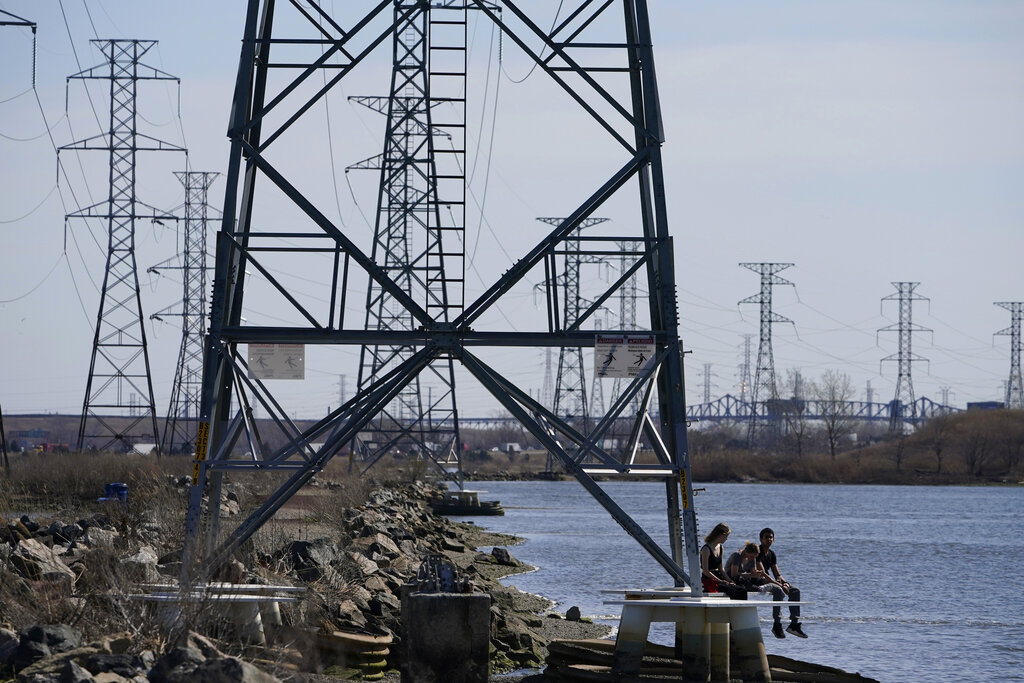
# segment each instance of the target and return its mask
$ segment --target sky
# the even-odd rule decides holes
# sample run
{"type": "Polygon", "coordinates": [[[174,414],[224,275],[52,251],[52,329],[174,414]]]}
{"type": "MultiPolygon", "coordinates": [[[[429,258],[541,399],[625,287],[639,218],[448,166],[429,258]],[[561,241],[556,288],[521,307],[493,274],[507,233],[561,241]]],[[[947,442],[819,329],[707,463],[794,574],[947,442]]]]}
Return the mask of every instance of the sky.
{"type": "MultiPolygon", "coordinates": [[[[706,371],[710,398],[737,393],[745,334],[758,341],[758,307],[737,303],[759,292],[759,278],[739,262],[792,262],[773,294],[774,311],[794,322],[773,326],[774,362],[780,380],[794,370],[811,382],[830,369],[849,375],[861,400],[870,381],[875,401],[889,401],[895,390],[896,364],[879,361],[897,351],[897,334],[878,331],[899,321],[893,282],[919,282],[913,313],[913,352],[929,360],[913,364],[914,394],[962,407],[968,402],[1000,400],[1010,368],[1010,337],[994,335],[1010,325],[1010,314],[993,302],[1023,300],[1024,206],[1024,3],[995,0],[696,2],[651,0],[653,38],[666,136],[664,155],[669,221],[674,242],[688,402],[703,402],[706,371]]],[[[188,150],[189,170],[223,172],[228,162],[227,122],[244,16],[243,2],[138,3],[115,0],[0,0],[0,8],[38,24],[34,83],[32,33],[24,27],[0,27],[0,377],[0,404],[5,414],[49,412],[77,414],[82,408],[105,256],[105,227],[63,217],[107,196],[104,152],[60,152],[54,149],[98,134],[106,126],[107,94],[66,77],[103,62],[91,39],[128,38],[159,41],[143,61],[181,79],[139,86],[140,130],[188,150]]],[[[517,51],[482,23],[471,28],[476,100],[469,104],[471,197],[479,212],[469,219],[474,244],[466,288],[479,291],[547,232],[534,218],[570,212],[596,181],[608,146],[577,107],[557,97],[517,51]]],[[[386,94],[389,69],[384,62],[370,64],[307,125],[313,143],[290,150],[289,163],[346,227],[365,236],[373,215],[375,180],[343,168],[380,151],[380,122],[376,115],[347,101],[346,94],[386,94]]],[[[137,254],[157,410],[162,414],[169,399],[181,336],[180,321],[147,319],[181,300],[181,286],[172,273],[148,274],[147,268],[175,257],[182,239],[175,225],[137,224],[137,254]]],[[[280,391],[289,415],[319,416],[338,401],[341,374],[350,393],[355,384],[352,353],[308,353],[305,381],[280,391]]],[[[171,211],[184,200],[173,171],[185,170],[184,154],[164,152],[140,156],[137,192],[145,203],[171,211]]],[[[542,353],[518,351],[493,360],[523,386],[539,393],[545,373],[542,353]]],[[[543,313],[527,282],[501,314],[514,325],[543,313]]],[[[462,416],[489,417],[498,409],[482,390],[459,383],[462,416]]],[[[288,282],[314,298],[323,284],[296,271],[288,282]]],[[[542,26],[553,20],[557,3],[529,2],[542,26]]],[[[214,208],[224,200],[222,178],[209,194],[214,208]]],[[[628,223],[630,216],[609,204],[611,222],[628,223]]],[[[261,323],[276,320],[269,307],[261,323]]],[[[288,217],[270,210],[271,221],[288,217]]]]}

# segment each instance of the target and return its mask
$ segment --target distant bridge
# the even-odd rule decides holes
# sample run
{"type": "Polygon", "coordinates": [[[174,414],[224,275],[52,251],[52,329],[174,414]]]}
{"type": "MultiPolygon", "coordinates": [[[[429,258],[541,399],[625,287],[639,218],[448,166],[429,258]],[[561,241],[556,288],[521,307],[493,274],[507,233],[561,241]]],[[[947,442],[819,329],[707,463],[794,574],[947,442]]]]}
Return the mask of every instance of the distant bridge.
{"type": "MultiPolygon", "coordinates": [[[[857,401],[842,402],[824,401],[813,399],[776,399],[758,402],[756,417],[768,421],[786,419],[786,415],[798,415],[802,420],[823,420],[838,414],[852,420],[886,422],[892,419],[894,410],[902,409],[902,421],[914,424],[942,415],[959,412],[958,408],[937,403],[926,397],[921,397],[908,407],[894,400],[886,403],[857,401]]],[[[749,420],[754,414],[752,402],[728,394],[714,401],[688,406],[687,418],[694,422],[724,422],[749,420]]]]}
{"type": "MultiPolygon", "coordinates": [[[[963,409],[937,403],[926,397],[920,397],[910,406],[904,406],[894,400],[885,403],[860,401],[838,402],[809,399],[777,399],[758,402],[757,419],[767,421],[783,421],[788,416],[798,416],[805,420],[822,420],[837,414],[856,421],[889,422],[892,418],[894,409],[902,408],[902,420],[907,423],[916,424],[941,415],[959,412],[963,409]]],[[[752,402],[728,394],[714,401],[688,406],[686,414],[688,420],[694,423],[741,422],[751,419],[753,406],[752,402]]],[[[459,417],[459,424],[471,429],[494,429],[519,426],[518,420],[510,417],[459,417]]],[[[565,419],[572,422],[573,416],[566,415],[565,419]]]]}

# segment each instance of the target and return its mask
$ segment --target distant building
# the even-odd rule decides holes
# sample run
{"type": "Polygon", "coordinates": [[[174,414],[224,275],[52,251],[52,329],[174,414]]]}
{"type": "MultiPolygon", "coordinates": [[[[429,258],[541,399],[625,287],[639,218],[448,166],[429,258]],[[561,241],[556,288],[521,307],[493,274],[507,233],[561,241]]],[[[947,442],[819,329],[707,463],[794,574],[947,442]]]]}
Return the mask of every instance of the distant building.
{"type": "Polygon", "coordinates": [[[976,410],[999,410],[1005,408],[1005,403],[998,401],[987,401],[983,402],[967,402],[967,411],[976,410]]]}

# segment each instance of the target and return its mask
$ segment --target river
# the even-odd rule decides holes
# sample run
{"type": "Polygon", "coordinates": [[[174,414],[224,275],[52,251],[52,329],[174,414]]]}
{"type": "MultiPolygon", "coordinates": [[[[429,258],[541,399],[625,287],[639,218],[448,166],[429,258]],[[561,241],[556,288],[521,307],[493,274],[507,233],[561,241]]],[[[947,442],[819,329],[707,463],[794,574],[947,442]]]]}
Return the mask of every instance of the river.
{"type": "MultiPolygon", "coordinates": [[[[774,639],[770,633],[770,609],[760,610],[767,651],[858,672],[885,682],[926,681],[1024,681],[1024,487],[923,487],[761,484],[709,484],[695,497],[701,537],[721,520],[733,528],[725,552],[730,554],[768,525],[776,531],[775,548],[783,574],[815,605],[805,607],[802,619],[809,639],[774,639]]],[[[558,482],[473,482],[467,487],[482,491],[481,500],[500,500],[506,511],[505,517],[459,518],[526,539],[512,550],[514,556],[539,570],[511,577],[505,582],[554,600],[562,612],[574,604],[593,619],[614,625],[619,610],[605,604],[601,589],[669,586],[668,574],[630,538],[576,481],[558,482]]],[[[611,482],[602,485],[659,543],[667,537],[663,483],[611,482]]],[[[664,624],[652,627],[652,640],[670,644],[672,632],[664,624]]]]}

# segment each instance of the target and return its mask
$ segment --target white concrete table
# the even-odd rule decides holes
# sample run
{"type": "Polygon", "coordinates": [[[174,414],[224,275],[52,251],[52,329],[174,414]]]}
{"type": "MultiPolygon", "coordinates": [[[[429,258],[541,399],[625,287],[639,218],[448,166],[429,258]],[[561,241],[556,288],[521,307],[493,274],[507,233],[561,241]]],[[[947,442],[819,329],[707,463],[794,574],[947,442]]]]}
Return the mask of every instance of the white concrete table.
{"type": "MultiPolygon", "coordinates": [[[[627,677],[639,675],[651,622],[672,622],[680,626],[683,669],[683,681],[707,681],[709,673],[712,681],[730,681],[730,639],[734,642],[737,668],[743,681],[770,683],[771,677],[757,613],[757,607],[771,607],[781,604],[771,600],[732,600],[722,597],[695,597],[684,595],[667,598],[612,600],[604,603],[623,607],[613,658],[613,673],[627,677]]],[[[786,606],[812,604],[804,602],[785,602],[786,606]]]]}

